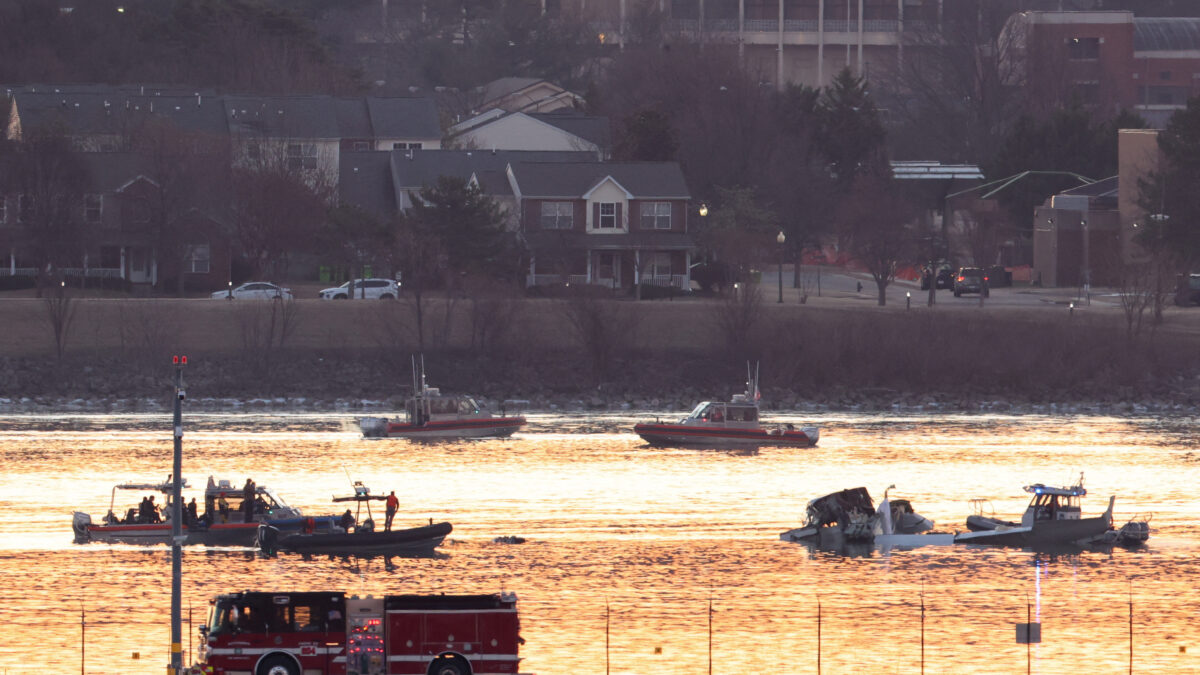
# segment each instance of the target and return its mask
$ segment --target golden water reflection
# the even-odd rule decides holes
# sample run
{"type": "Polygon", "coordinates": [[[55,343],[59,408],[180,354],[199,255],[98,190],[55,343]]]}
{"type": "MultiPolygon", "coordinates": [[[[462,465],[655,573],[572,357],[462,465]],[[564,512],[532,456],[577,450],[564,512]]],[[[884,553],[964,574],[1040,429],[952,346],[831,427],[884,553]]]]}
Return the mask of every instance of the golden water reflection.
{"type": "MultiPolygon", "coordinates": [[[[186,549],[184,601],[199,622],[212,595],[240,589],[336,589],[356,593],[517,592],[521,599],[524,673],[605,673],[605,623],[610,623],[608,662],[611,673],[707,673],[711,598],[713,672],[816,673],[819,649],[822,672],[905,673],[920,671],[923,602],[925,671],[943,673],[1024,672],[1027,650],[1014,642],[1014,625],[1030,614],[1043,623],[1043,643],[1029,651],[1033,672],[1059,672],[1086,663],[1088,672],[1124,672],[1128,669],[1130,600],[1134,618],[1134,665],[1139,672],[1198,671],[1200,558],[1197,492],[1200,464],[1191,421],[1104,417],[831,415],[821,418],[822,444],[812,449],[770,449],[749,453],[649,448],[626,430],[645,415],[532,416],[530,430],[512,439],[435,446],[361,439],[350,415],[187,415],[185,474],[197,489],[211,473],[240,485],[250,475],[308,513],[332,512],[331,496],[349,491],[347,473],[378,491],[396,490],[403,504],[397,523],[449,519],[456,529],[436,558],[260,558],[251,551],[186,549]],[[961,529],[971,498],[989,498],[998,514],[1017,516],[1023,508],[1025,483],[1072,483],[1082,470],[1090,493],[1084,509],[1096,514],[1115,493],[1117,517],[1152,516],[1153,536],[1147,548],[1054,556],[1017,550],[965,547],[841,553],[780,542],[777,534],[801,523],[806,500],[842,488],[865,485],[878,500],[887,484],[945,531],[961,529]],[[492,543],[501,534],[527,537],[523,546],[492,543]]],[[[115,482],[166,479],[171,462],[169,414],[104,416],[13,416],[0,419],[0,567],[0,671],[13,674],[80,669],[80,612],[86,611],[86,673],[160,673],[167,659],[170,567],[167,548],[71,544],[71,510],[103,514],[115,482]]],[[[194,650],[195,632],[189,631],[183,646],[194,650]]]]}

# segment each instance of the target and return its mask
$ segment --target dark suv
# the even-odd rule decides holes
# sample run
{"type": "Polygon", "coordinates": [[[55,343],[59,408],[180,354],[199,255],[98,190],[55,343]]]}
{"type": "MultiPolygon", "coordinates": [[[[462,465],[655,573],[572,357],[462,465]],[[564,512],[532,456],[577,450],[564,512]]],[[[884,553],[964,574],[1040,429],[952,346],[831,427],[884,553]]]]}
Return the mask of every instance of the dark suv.
{"type": "Polygon", "coordinates": [[[953,269],[949,263],[943,260],[941,261],[936,261],[923,267],[920,288],[927,291],[932,283],[938,290],[952,287],[954,278],[953,269]]]}
{"type": "Polygon", "coordinates": [[[1200,274],[1194,273],[1186,275],[1179,275],[1177,282],[1175,298],[1175,304],[1181,306],[1200,305],[1200,274]]]}
{"type": "Polygon", "coordinates": [[[988,278],[981,268],[973,267],[964,267],[959,269],[954,278],[953,292],[955,297],[959,297],[964,293],[979,293],[985,297],[989,295],[988,282],[988,278]]]}

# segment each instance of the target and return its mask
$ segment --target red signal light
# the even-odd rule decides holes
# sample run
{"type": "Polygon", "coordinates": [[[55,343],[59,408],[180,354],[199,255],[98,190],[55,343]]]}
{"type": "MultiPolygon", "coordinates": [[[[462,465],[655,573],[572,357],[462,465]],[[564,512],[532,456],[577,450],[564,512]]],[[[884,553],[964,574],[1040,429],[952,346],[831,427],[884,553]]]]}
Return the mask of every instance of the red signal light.
{"type": "Polygon", "coordinates": [[[187,363],[187,357],[186,355],[181,357],[181,363],[184,365],[188,364],[187,363]]]}
{"type": "Polygon", "coordinates": [[[179,357],[180,356],[176,355],[174,356],[173,357],[173,363],[175,364],[179,364],[179,357]]]}

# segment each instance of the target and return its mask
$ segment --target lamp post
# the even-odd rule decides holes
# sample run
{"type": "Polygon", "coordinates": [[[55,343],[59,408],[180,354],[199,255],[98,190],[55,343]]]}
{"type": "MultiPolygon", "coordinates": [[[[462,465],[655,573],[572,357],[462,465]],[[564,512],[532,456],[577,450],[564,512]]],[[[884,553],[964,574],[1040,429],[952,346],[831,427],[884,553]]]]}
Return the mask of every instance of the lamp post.
{"type": "Polygon", "coordinates": [[[232,290],[232,282],[231,280],[227,282],[227,297],[228,301],[233,299],[232,290]]]}
{"type": "Polygon", "coordinates": [[[778,282],[778,303],[783,303],[783,298],[782,269],[782,265],[784,253],[784,245],[787,238],[782,230],[777,235],[776,240],[779,245],[778,282]]]}

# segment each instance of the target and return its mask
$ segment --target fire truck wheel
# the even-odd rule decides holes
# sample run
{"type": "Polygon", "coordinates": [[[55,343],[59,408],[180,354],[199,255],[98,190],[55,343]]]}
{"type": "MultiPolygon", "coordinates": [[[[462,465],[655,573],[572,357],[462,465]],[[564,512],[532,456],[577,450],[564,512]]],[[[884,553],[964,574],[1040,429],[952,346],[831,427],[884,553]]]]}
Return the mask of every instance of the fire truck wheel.
{"type": "Polygon", "coordinates": [[[459,656],[451,656],[447,655],[442,657],[435,661],[430,671],[430,675],[470,675],[471,672],[470,667],[466,660],[459,656]]]}
{"type": "Polygon", "coordinates": [[[299,670],[295,663],[286,657],[277,655],[264,659],[259,665],[256,671],[256,675],[301,675],[299,670]]]}

